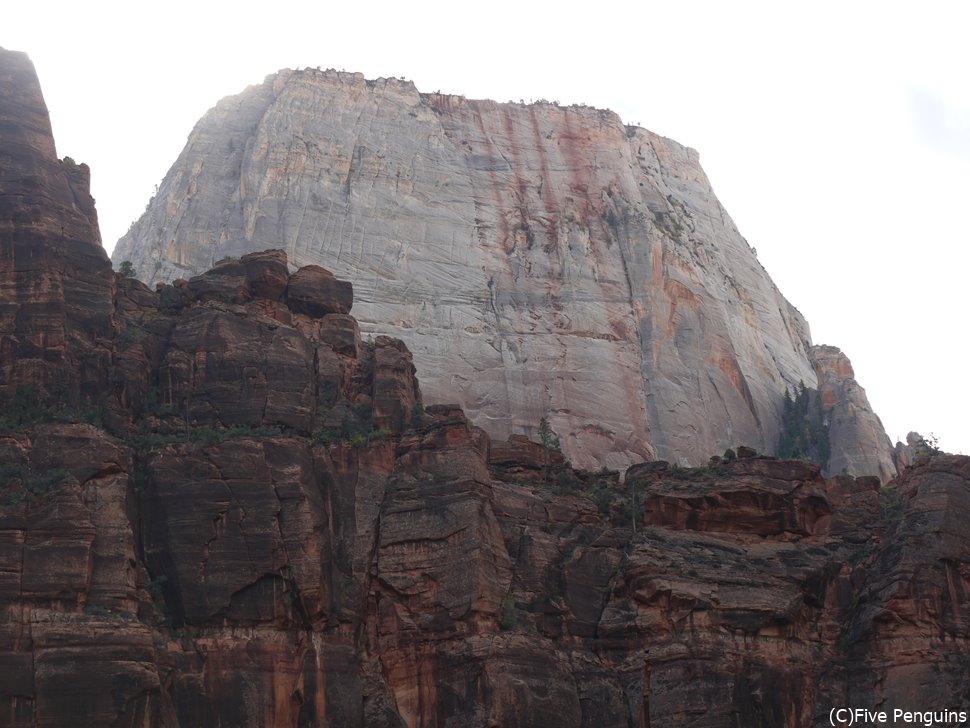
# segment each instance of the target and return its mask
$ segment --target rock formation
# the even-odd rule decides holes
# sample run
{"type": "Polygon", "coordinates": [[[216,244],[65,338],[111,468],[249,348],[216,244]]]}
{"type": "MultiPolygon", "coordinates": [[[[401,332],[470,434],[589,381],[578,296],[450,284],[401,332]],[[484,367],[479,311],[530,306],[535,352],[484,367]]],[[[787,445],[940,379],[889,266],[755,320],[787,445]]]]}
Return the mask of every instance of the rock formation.
{"type": "Polygon", "coordinates": [[[111,331],[113,273],[101,246],[94,203],[89,191],[89,168],[69,160],[58,161],[46,106],[32,65],[25,54],[2,51],[4,61],[0,67],[0,140],[3,146],[0,161],[0,337],[0,392],[10,395],[13,383],[51,390],[57,386],[64,397],[76,402],[81,396],[89,398],[103,388],[110,354],[105,341],[111,331]]]}
{"type": "Polygon", "coordinates": [[[352,288],[317,267],[289,273],[284,251],[267,251],[220,262],[206,274],[152,289],[111,272],[81,195],[66,197],[76,167],[57,163],[34,73],[23,55],[0,52],[2,155],[20,165],[5,166],[0,192],[2,305],[9,315],[0,336],[0,717],[11,728],[87,725],[157,728],[243,726],[624,728],[654,726],[827,726],[832,707],[854,705],[910,710],[966,710],[970,700],[970,540],[960,520],[970,504],[970,458],[921,454],[897,480],[881,490],[877,477],[824,479],[815,465],[758,456],[746,447],[690,471],[658,461],[635,465],[622,485],[615,472],[585,473],[521,437],[495,443],[455,405],[423,405],[408,348],[388,336],[362,342],[351,310],[352,288]]]}
{"type": "Polygon", "coordinates": [[[843,352],[832,346],[813,346],[808,353],[816,371],[819,395],[829,424],[829,436],[833,449],[828,465],[828,471],[835,473],[846,472],[852,474],[863,472],[878,476],[885,483],[896,473],[894,450],[890,452],[889,461],[882,457],[874,458],[853,444],[864,442],[875,443],[888,439],[881,422],[870,407],[864,391],[855,379],[851,364],[843,352]]]}
{"type": "MultiPolygon", "coordinates": [[[[140,278],[151,283],[196,275],[221,258],[267,248],[284,248],[294,265],[319,264],[352,282],[357,296],[355,313],[365,332],[400,337],[414,354],[428,401],[457,402],[495,438],[521,432],[536,439],[539,420],[547,416],[574,465],[620,468],[653,456],[690,465],[739,442],[771,453],[778,443],[784,391],[797,385],[818,386],[807,322],[780,294],[715,196],[693,150],[639,128],[626,125],[613,113],[580,106],[504,104],[439,94],[421,94],[408,82],[310,70],[280,72],[237,96],[224,99],[201,119],[149,207],[114,250],[115,261],[131,260],[140,278]]],[[[834,465],[857,475],[894,473],[889,441],[854,381],[850,393],[834,393],[826,401],[851,403],[852,417],[841,409],[833,415],[834,465]],[[861,425],[844,424],[858,414],[861,425]]]]}

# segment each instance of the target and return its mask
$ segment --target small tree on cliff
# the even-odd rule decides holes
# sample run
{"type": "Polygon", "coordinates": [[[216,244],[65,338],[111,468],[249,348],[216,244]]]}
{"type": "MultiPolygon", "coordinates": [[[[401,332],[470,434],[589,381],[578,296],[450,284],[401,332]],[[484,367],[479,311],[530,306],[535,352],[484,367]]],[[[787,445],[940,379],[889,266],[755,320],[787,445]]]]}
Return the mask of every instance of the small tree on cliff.
{"type": "Polygon", "coordinates": [[[799,382],[793,394],[786,390],[783,405],[782,426],[777,449],[777,457],[810,460],[820,465],[823,469],[827,467],[831,451],[829,435],[829,426],[823,408],[821,398],[816,390],[807,389],[803,382],[799,382]]]}
{"type": "Polygon", "coordinates": [[[123,276],[129,278],[134,276],[134,269],[133,265],[130,260],[122,261],[119,267],[119,273],[123,276]]]}
{"type": "Polygon", "coordinates": [[[544,480],[546,485],[548,485],[549,479],[549,451],[554,450],[558,451],[562,448],[559,438],[552,429],[547,418],[543,417],[540,419],[538,432],[540,441],[543,447],[543,458],[544,480]]]}
{"type": "Polygon", "coordinates": [[[913,433],[916,435],[914,447],[918,457],[929,457],[935,455],[945,454],[943,450],[939,448],[939,439],[936,435],[932,433],[926,439],[918,433],[913,433]]]}

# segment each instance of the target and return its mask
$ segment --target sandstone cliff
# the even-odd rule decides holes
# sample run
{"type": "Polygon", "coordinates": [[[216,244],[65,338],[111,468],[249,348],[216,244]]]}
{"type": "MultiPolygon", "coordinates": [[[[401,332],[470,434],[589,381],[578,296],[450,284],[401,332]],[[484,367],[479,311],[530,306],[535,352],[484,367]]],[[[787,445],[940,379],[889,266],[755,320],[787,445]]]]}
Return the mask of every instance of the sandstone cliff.
{"type": "Polygon", "coordinates": [[[111,330],[113,274],[101,246],[94,203],[89,191],[89,169],[67,158],[58,161],[46,106],[32,65],[25,54],[2,51],[3,59],[0,69],[0,139],[3,147],[0,162],[0,236],[3,245],[0,260],[0,336],[3,340],[0,367],[0,392],[9,393],[14,382],[51,389],[56,386],[74,403],[82,396],[90,398],[104,387],[109,351],[105,341],[111,330]]]}
{"type": "MultiPolygon", "coordinates": [[[[278,247],[297,265],[320,264],[353,283],[357,296],[356,315],[365,331],[400,337],[414,353],[428,401],[459,402],[474,420],[496,438],[519,432],[535,437],[540,418],[547,417],[575,465],[621,467],[653,456],[692,465],[741,441],[769,453],[778,442],[783,392],[801,382],[817,386],[808,325],[778,291],[716,198],[693,150],[637,127],[625,126],[614,113],[585,107],[509,104],[418,92],[411,83],[390,79],[368,81],[354,73],[282,71],[235,97],[224,99],[200,121],[145,213],[115,248],[114,259],[132,261],[140,278],[150,283],[195,275],[225,256],[278,247]]],[[[889,441],[858,388],[851,400],[866,411],[867,427],[833,429],[841,463],[853,474],[894,473],[889,441]]]]}
{"type": "Polygon", "coordinates": [[[815,465],[758,457],[748,450],[690,471],[653,461],[632,467],[621,486],[615,472],[584,473],[522,437],[495,443],[456,406],[422,406],[410,353],[394,338],[362,342],[351,310],[352,288],[318,267],[288,273],[285,253],[271,250],[221,262],[207,274],[155,290],[112,274],[92,226],[76,216],[86,207],[61,195],[75,168],[57,164],[46,123],[8,132],[47,117],[26,58],[0,52],[0,79],[21,78],[0,95],[4,158],[21,158],[21,176],[6,170],[0,190],[4,274],[3,305],[21,312],[0,333],[0,719],[13,728],[87,725],[156,728],[235,726],[630,728],[634,726],[808,726],[825,724],[835,705],[964,709],[970,702],[970,541],[960,519],[970,504],[970,457],[921,457],[886,489],[873,477],[823,479],[815,465]],[[48,366],[64,375],[64,388],[47,378],[48,366]],[[74,311],[81,298],[110,304],[74,311]]]}
{"type": "Polygon", "coordinates": [[[855,379],[853,368],[845,354],[833,346],[813,346],[808,353],[817,373],[818,391],[828,424],[832,452],[828,464],[828,470],[833,473],[846,472],[852,474],[863,472],[879,476],[883,483],[887,481],[896,473],[894,450],[890,461],[872,456],[854,445],[863,442],[876,443],[888,439],[881,422],[870,407],[864,391],[855,379]]]}

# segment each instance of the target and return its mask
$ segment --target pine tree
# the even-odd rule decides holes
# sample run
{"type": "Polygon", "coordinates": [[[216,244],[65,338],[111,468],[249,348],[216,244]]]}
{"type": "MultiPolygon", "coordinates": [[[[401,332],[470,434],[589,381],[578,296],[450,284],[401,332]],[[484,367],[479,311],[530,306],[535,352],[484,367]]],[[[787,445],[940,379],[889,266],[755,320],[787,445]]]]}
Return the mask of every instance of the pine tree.
{"type": "Polygon", "coordinates": [[[554,450],[559,451],[561,447],[559,438],[552,429],[546,417],[540,419],[538,432],[540,441],[543,447],[543,459],[544,481],[548,486],[549,476],[549,451],[554,450]]]}
{"type": "Polygon", "coordinates": [[[832,452],[829,437],[829,427],[823,408],[821,398],[816,390],[808,389],[802,381],[794,388],[794,395],[786,390],[783,405],[782,429],[779,438],[777,453],[778,457],[813,461],[826,468],[832,452]]]}

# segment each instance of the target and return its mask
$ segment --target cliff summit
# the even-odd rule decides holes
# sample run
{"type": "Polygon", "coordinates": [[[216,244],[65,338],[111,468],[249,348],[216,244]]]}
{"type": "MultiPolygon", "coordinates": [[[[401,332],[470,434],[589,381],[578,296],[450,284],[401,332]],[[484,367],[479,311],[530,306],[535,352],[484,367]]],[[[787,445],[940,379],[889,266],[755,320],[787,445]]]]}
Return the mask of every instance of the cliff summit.
{"type": "Polygon", "coordinates": [[[282,247],[295,265],[319,264],[354,284],[357,317],[365,332],[399,337],[413,352],[428,401],[455,402],[495,438],[520,433],[536,438],[539,420],[547,418],[571,460],[579,466],[621,468],[650,457],[694,465],[739,442],[774,453],[782,428],[784,394],[801,384],[816,390],[823,369],[826,408],[851,409],[852,423],[834,428],[831,471],[892,477],[891,445],[858,384],[816,358],[806,321],[778,291],[715,196],[693,150],[641,128],[624,125],[616,114],[588,107],[501,103],[419,92],[408,82],[312,69],[280,72],[236,96],[223,99],[199,121],[146,211],[115,247],[114,261],[131,261],[141,279],[151,283],[199,274],[224,256],[282,247]]]}
{"type": "MultiPolygon", "coordinates": [[[[963,711],[970,702],[970,544],[962,516],[970,506],[970,458],[914,450],[911,466],[885,488],[876,477],[823,477],[817,464],[770,458],[740,447],[690,470],[663,461],[639,462],[625,473],[577,471],[557,452],[519,435],[495,441],[456,405],[425,404],[408,347],[397,338],[360,335],[354,286],[312,263],[290,272],[286,251],[270,250],[221,259],[201,274],[151,287],[113,271],[100,245],[84,167],[57,159],[38,82],[25,55],[0,52],[0,407],[0,722],[13,728],[96,726],[167,728],[234,726],[629,728],[745,725],[797,728],[826,724],[838,705],[963,711]]],[[[819,380],[851,381],[851,369],[837,350],[819,351],[819,380]]]]}

